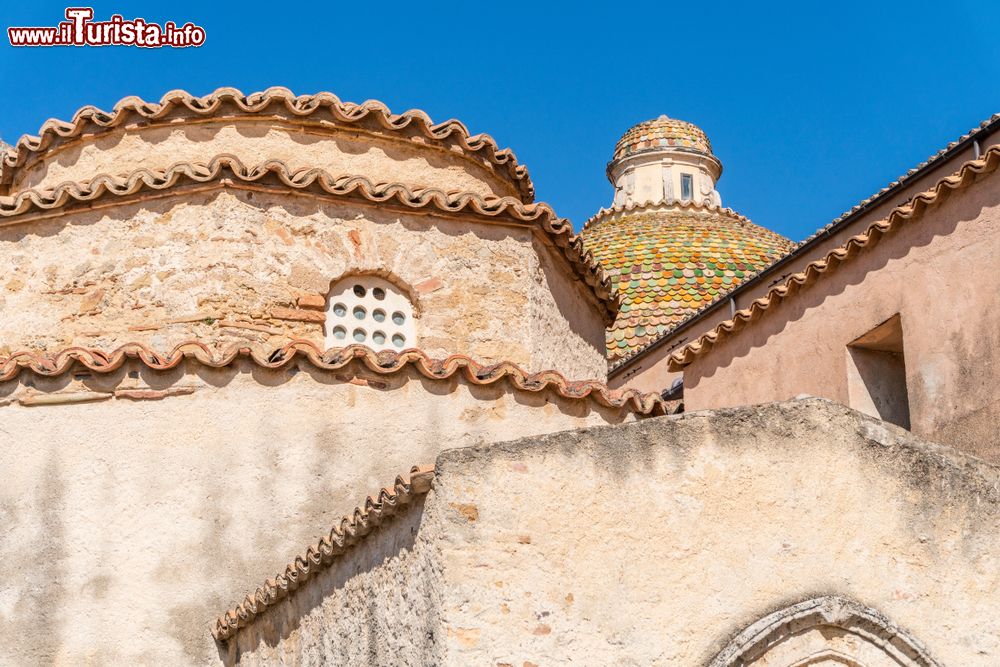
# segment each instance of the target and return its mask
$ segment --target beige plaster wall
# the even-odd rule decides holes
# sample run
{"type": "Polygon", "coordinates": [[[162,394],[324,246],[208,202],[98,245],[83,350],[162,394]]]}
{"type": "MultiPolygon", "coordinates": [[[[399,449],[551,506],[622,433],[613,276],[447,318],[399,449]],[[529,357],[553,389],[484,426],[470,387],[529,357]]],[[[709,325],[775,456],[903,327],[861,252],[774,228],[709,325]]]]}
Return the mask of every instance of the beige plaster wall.
{"type": "Polygon", "coordinates": [[[487,362],[509,360],[533,371],[554,368],[574,379],[605,377],[604,324],[595,298],[562,257],[529,226],[434,215],[431,211],[400,211],[299,195],[228,190],[195,193],[174,191],[165,198],[128,203],[118,200],[99,210],[60,211],[58,216],[0,228],[0,355],[23,348],[57,349],[76,344],[109,349],[134,340],[164,351],[191,337],[221,345],[250,343],[276,347],[296,337],[324,346],[324,299],[333,281],[349,273],[376,273],[397,282],[416,304],[416,345],[436,358],[459,352],[487,362]]]}
{"type": "Polygon", "coordinates": [[[1000,440],[997,435],[1000,411],[996,388],[1000,385],[1000,313],[995,305],[1000,283],[994,260],[1000,251],[1000,194],[995,176],[989,176],[929,211],[917,222],[910,223],[784,302],[737,335],[725,339],[684,369],[685,405],[690,410],[766,402],[810,394],[849,404],[847,344],[898,313],[901,317],[911,426],[915,434],[958,447],[992,461],[1000,461],[1000,440]]]}
{"type": "MultiPolygon", "coordinates": [[[[229,663],[272,664],[279,654],[288,665],[345,664],[364,637],[372,651],[392,651],[394,665],[706,665],[742,630],[774,611],[811,598],[830,594],[858,601],[888,617],[942,665],[992,666],[1000,659],[1000,618],[996,613],[1000,566],[996,545],[1000,537],[999,469],[827,401],[815,400],[653,419],[635,424],[562,433],[493,446],[446,451],[438,457],[435,484],[427,499],[392,527],[367,539],[378,544],[343,561],[259,618],[227,645],[229,663]],[[370,627],[390,629],[380,635],[356,634],[358,612],[368,613],[370,627]],[[358,590],[367,590],[369,606],[360,606],[358,590]],[[425,620],[428,626],[414,627],[414,616],[425,620]]],[[[836,633],[826,633],[830,646],[845,647],[836,633]]]]}
{"type": "Polygon", "coordinates": [[[435,145],[422,137],[419,143],[405,133],[377,133],[358,125],[342,127],[316,121],[262,117],[235,120],[231,118],[189,120],[183,124],[161,122],[145,127],[122,127],[94,137],[58,142],[54,148],[34,157],[15,173],[11,191],[29,188],[50,189],[65,181],[85,181],[99,174],[124,176],[138,169],[165,169],[178,162],[207,163],[218,154],[233,154],[249,167],[270,160],[284,161],[292,170],[318,168],[337,176],[348,175],[365,176],[374,183],[402,182],[413,188],[437,188],[446,192],[467,191],[484,196],[518,196],[517,188],[496,170],[487,159],[443,145],[435,145]]]}
{"type": "Polygon", "coordinates": [[[110,375],[68,374],[53,380],[26,373],[0,386],[0,469],[6,471],[0,495],[0,577],[0,664],[22,665],[137,664],[215,664],[220,657],[209,631],[209,622],[279,570],[347,512],[415,464],[431,462],[441,449],[630,419],[629,415],[607,410],[590,401],[570,401],[549,393],[514,393],[503,383],[481,387],[460,380],[430,381],[409,371],[383,377],[370,372],[318,371],[306,366],[271,371],[241,363],[216,371],[195,364],[162,373],[129,365],[110,375]],[[129,400],[106,392],[131,386],[178,393],[162,400],[129,400]]]}

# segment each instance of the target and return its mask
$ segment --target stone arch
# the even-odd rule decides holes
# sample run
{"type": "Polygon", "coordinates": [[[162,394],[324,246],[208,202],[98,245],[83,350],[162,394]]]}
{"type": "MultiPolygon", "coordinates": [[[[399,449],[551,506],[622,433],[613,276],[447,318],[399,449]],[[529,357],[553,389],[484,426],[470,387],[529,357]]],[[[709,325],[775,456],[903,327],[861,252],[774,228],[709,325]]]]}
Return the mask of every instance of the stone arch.
{"type": "Polygon", "coordinates": [[[423,304],[421,295],[417,289],[394,271],[387,268],[370,268],[352,267],[346,269],[328,282],[327,291],[338,283],[353,276],[368,276],[380,278],[390,283],[403,294],[411,303],[414,310],[415,317],[419,318],[422,311],[423,304]]]}
{"type": "Polygon", "coordinates": [[[768,615],[748,627],[733,639],[710,663],[709,667],[824,667],[830,666],[861,667],[940,667],[919,642],[880,613],[855,601],[836,596],[824,596],[796,604],[768,615]]]}

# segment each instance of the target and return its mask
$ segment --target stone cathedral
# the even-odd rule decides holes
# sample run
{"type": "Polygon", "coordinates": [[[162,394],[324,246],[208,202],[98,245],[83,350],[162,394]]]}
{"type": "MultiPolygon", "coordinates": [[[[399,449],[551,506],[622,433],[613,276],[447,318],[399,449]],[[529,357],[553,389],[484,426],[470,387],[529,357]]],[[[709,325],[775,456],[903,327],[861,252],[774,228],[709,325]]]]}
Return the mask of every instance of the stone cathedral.
{"type": "Polygon", "coordinates": [[[723,205],[723,164],[702,128],[666,115],[637,124],[609,145],[609,204],[577,227],[536,198],[529,172],[508,149],[457,121],[434,122],[423,113],[275,88],[249,95],[223,88],[203,98],[173,90],[156,103],[127,97],[109,111],[86,106],[68,121],[51,120],[0,152],[0,512],[0,665],[334,665],[538,667],[552,665],[674,665],[710,667],[990,667],[1000,664],[1000,273],[1000,116],[988,119],[803,241],[792,242],[723,205]]]}

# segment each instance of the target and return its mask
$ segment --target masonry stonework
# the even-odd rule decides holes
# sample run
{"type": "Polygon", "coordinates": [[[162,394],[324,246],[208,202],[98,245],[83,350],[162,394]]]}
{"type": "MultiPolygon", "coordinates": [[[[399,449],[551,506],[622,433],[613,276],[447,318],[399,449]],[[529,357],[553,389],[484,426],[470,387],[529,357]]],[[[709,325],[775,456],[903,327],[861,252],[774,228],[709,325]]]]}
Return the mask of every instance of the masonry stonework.
{"type": "Polygon", "coordinates": [[[141,342],[163,352],[188,339],[212,340],[215,345],[254,344],[278,347],[295,338],[324,344],[324,314],[298,307],[302,299],[317,304],[337,279],[356,272],[385,276],[409,290],[420,314],[416,320],[418,345],[434,357],[462,353],[484,361],[510,360],[534,371],[553,367],[574,378],[604,377],[603,320],[579,283],[567,276],[562,258],[542,258],[551,252],[529,227],[356,207],[284,195],[224,190],[138,203],[116,203],[99,211],[72,211],[60,216],[0,229],[0,250],[7,259],[0,271],[0,354],[26,349],[57,349],[77,345],[111,349],[127,342],[141,342]]]}

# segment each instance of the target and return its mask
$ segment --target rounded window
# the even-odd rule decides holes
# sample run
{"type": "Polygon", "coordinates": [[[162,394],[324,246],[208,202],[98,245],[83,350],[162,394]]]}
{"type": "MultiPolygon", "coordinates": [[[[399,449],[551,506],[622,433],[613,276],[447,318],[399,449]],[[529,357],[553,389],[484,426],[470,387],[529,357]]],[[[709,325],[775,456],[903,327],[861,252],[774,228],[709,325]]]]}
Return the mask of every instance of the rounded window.
{"type": "Polygon", "coordinates": [[[401,289],[389,281],[373,276],[347,276],[333,285],[328,298],[326,347],[341,347],[352,344],[364,345],[374,350],[399,350],[417,346],[412,304],[401,289]]]}

